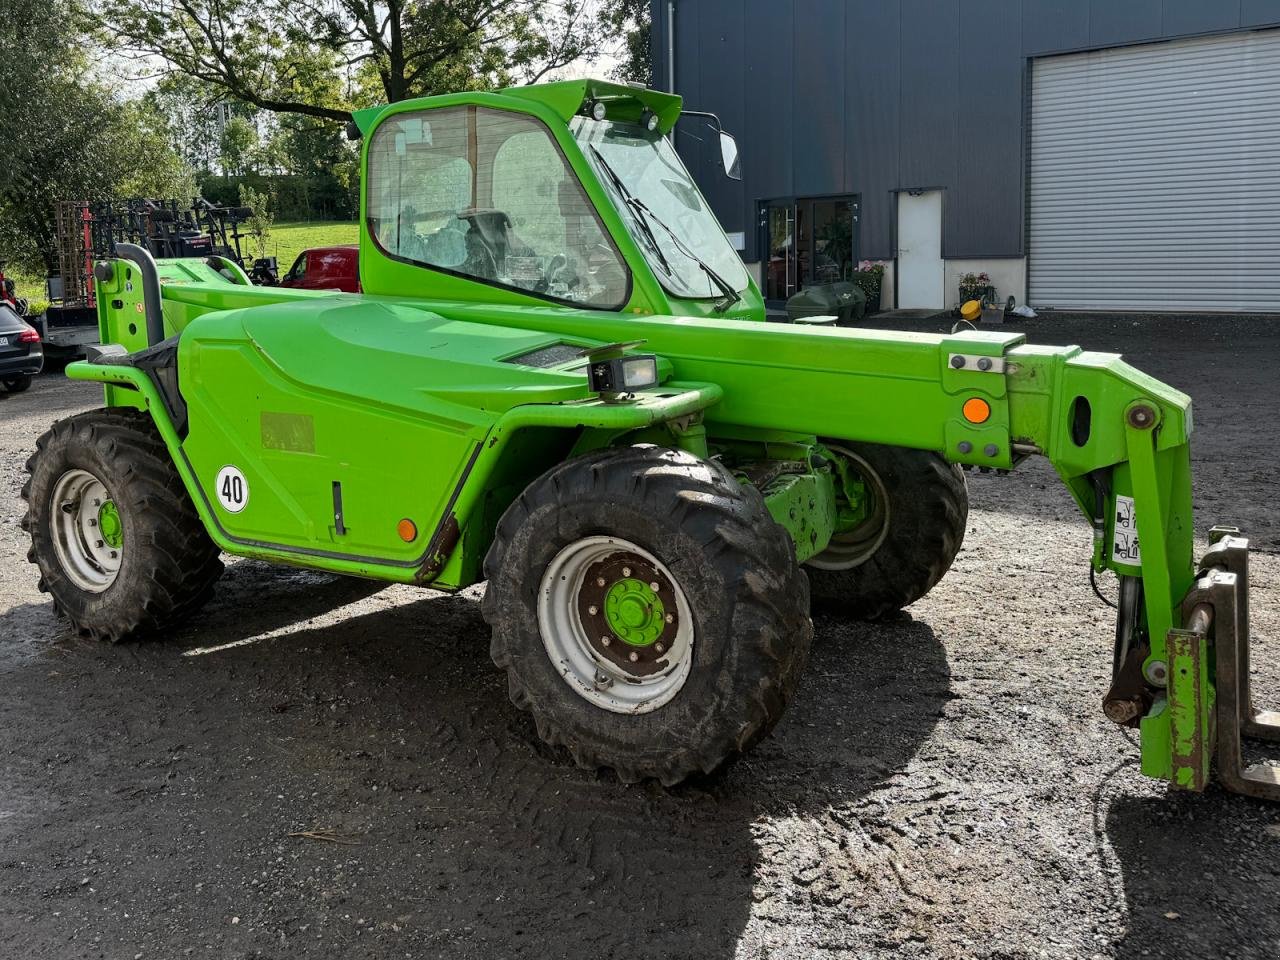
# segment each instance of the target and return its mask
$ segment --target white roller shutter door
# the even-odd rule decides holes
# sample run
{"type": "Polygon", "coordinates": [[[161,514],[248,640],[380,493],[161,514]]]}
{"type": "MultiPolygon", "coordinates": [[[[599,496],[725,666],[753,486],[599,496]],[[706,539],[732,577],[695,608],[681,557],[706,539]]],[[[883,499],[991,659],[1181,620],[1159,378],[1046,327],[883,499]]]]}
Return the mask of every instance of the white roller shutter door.
{"type": "Polygon", "coordinates": [[[1038,306],[1083,309],[1280,312],[1280,29],[1153,44],[1047,58],[1033,62],[1029,216],[1029,301],[1038,306]]]}

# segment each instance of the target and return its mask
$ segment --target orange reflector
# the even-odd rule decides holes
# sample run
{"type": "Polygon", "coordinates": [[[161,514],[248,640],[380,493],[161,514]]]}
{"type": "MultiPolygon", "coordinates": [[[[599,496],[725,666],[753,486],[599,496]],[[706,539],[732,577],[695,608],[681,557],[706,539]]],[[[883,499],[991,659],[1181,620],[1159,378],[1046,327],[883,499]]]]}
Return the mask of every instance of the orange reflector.
{"type": "Polygon", "coordinates": [[[988,402],[980,398],[975,397],[967,400],[963,406],[963,415],[968,422],[976,424],[984,423],[989,419],[991,412],[988,402]]]}
{"type": "Polygon", "coordinates": [[[400,538],[406,542],[412,542],[417,536],[418,531],[415,524],[411,519],[405,518],[400,520],[397,527],[400,538]]]}

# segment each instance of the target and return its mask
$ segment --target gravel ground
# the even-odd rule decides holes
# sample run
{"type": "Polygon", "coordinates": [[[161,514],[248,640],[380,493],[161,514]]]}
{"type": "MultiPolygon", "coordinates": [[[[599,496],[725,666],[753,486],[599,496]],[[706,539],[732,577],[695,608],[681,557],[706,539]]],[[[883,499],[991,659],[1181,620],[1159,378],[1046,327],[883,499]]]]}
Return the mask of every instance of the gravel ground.
{"type": "MultiPolygon", "coordinates": [[[[581,772],[541,745],[490,663],[477,589],[453,596],[234,562],[200,618],[162,643],[103,647],[70,636],[36,588],[19,522],[22,461],[52,420],[96,405],[97,389],[45,375],[26,395],[0,396],[0,950],[4,958],[691,957],[1275,957],[1280,951],[1280,808],[1220,793],[1173,795],[1137,774],[1135,748],[1101,717],[1112,621],[1086,585],[1090,533],[1049,468],[1033,462],[1010,477],[972,476],[970,532],[952,573],[900,621],[875,627],[818,619],[813,658],[798,698],[775,734],[721,778],[670,791],[581,772]],[[290,835],[329,830],[344,843],[290,835]]],[[[1254,536],[1255,633],[1275,636],[1280,595],[1280,512],[1276,510],[1280,327],[1274,319],[1052,318],[1028,323],[1032,339],[1115,350],[1196,397],[1196,528],[1233,521],[1254,536]]],[[[1260,693],[1280,701],[1280,669],[1262,647],[1260,693]]]]}

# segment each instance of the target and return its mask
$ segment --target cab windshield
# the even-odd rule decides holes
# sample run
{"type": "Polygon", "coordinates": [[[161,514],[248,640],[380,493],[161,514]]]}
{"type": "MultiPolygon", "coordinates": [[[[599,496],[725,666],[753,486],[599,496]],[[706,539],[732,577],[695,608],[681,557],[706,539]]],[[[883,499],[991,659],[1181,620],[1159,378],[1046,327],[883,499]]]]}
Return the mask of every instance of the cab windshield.
{"type": "Polygon", "coordinates": [[[667,139],[658,134],[648,132],[638,125],[575,117],[570,129],[624,219],[633,224],[633,236],[662,285],[673,297],[724,300],[728,292],[718,280],[736,294],[749,286],[748,274],[710,208],[667,139]]]}

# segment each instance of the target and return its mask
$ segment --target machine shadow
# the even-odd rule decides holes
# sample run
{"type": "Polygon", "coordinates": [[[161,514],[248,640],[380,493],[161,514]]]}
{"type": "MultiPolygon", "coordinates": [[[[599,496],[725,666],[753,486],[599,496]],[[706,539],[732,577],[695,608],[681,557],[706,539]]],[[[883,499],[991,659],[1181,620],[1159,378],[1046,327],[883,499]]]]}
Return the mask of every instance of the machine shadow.
{"type": "Polygon", "coordinates": [[[1274,908],[1280,893],[1280,842],[1274,834],[1274,808],[1263,802],[1230,795],[1213,786],[1208,794],[1194,795],[1175,793],[1117,797],[1110,806],[1105,831],[1118,860],[1123,899],[1129,913],[1123,938],[1113,946],[1115,956],[1273,958],[1280,954],[1280,916],[1274,908]]]}
{"type": "MultiPolygon", "coordinates": [[[[385,583],[269,565],[244,559],[229,564],[212,597],[195,618],[174,629],[162,642],[146,641],[128,646],[135,656],[150,656],[162,650],[242,641],[264,633],[302,623],[369,596],[385,588],[385,583]]],[[[52,600],[46,598],[41,601],[16,605],[0,615],[0,641],[8,647],[0,653],[0,662],[20,653],[31,653],[52,645],[80,643],[68,623],[54,612],[52,600]]],[[[29,567],[33,581],[37,575],[34,567],[29,567]]]]}
{"type": "MultiPolygon", "coordinates": [[[[57,797],[58,815],[24,831],[21,816],[0,825],[10,861],[60,863],[89,846],[111,915],[150,916],[156,888],[201,883],[200,896],[167,899],[160,954],[176,956],[188,931],[215,930],[223,955],[337,957],[363,951],[429,956],[718,958],[732,956],[762,898],[779,896],[774,853],[786,838],[760,829],[773,819],[829,833],[837,846],[870,792],[911,761],[951,696],[944,649],[926,625],[905,619],[884,627],[850,628],[819,619],[810,668],[791,710],[773,735],[725,773],[669,791],[580,770],[541,744],[529,719],[508,703],[505,679],[492,666],[476,595],[438,595],[198,656],[182,657],[184,645],[115,649],[71,642],[71,654],[19,665],[0,719],[25,725],[10,746],[15,793],[57,797]]],[[[57,944],[64,928],[116,938],[104,913],[59,914],[53,877],[9,891],[15,916],[32,915],[39,942],[57,944]]],[[[278,583],[251,602],[228,603],[237,628],[205,629],[195,639],[262,636],[279,623],[278,583]]],[[[831,898],[834,886],[862,883],[836,863],[832,877],[803,876],[794,896],[831,898]]],[[[856,920],[855,894],[838,913],[856,920]]]]}

